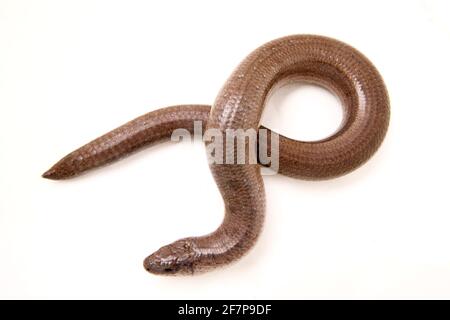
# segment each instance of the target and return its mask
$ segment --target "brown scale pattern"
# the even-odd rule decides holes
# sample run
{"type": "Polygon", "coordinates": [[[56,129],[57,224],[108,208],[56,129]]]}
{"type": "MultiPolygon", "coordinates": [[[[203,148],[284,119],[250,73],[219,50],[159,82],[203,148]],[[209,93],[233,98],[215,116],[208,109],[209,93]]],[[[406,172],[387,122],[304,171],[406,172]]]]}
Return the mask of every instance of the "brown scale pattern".
{"type": "MultiPolygon", "coordinates": [[[[148,113],[94,140],[64,157],[42,176],[51,179],[65,179],[112,162],[147,146],[168,140],[175,129],[184,128],[192,133],[194,120],[201,121],[203,129],[217,128],[224,136],[227,129],[257,129],[265,103],[271,91],[284,83],[298,79],[322,85],[339,96],[344,106],[345,118],[339,130],[328,138],[319,141],[309,142],[296,141],[279,135],[279,173],[296,178],[309,179],[326,179],[346,174],[368,160],[379,147],[387,131],[389,120],[389,101],[387,91],[380,75],[368,59],[355,49],[339,41],[326,37],[310,35],[294,35],[271,41],[255,50],[236,68],[219,93],[212,107],[205,105],[183,105],[165,108],[148,113]]],[[[210,168],[223,198],[225,206],[225,219],[217,230],[205,236],[185,238],[163,247],[144,260],[146,270],[156,274],[191,274],[228,264],[245,254],[253,245],[262,229],[265,211],[265,198],[264,187],[258,164],[211,164],[210,168]]]]}

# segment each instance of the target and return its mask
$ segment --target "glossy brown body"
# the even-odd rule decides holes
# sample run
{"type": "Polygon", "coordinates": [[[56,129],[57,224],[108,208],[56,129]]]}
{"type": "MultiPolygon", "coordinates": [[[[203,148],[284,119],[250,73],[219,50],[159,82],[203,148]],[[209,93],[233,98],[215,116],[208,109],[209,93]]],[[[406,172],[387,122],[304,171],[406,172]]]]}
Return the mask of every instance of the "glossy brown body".
{"type": "MultiPolygon", "coordinates": [[[[322,179],[335,177],[349,172],[368,160],[380,145],[387,131],[389,120],[389,104],[387,92],[381,77],[371,62],[355,49],[339,41],[325,37],[309,35],[294,35],[272,41],[255,50],[234,71],[218,95],[211,111],[209,106],[199,105],[176,106],[151,112],[128,123],[95,140],[66,156],[43,175],[47,178],[61,179],[73,176],[92,168],[109,163],[142,147],[167,140],[175,129],[185,128],[192,132],[194,119],[202,121],[204,129],[217,129],[224,134],[227,129],[257,129],[266,100],[271,90],[286,81],[298,79],[323,85],[339,95],[345,110],[345,119],[340,129],[328,138],[313,142],[302,142],[280,136],[279,161],[279,172],[292,177],[308,179],[322,179]]],[[[163,247],[145,260],[144,265],[148,271],[158,274],[190,274],[226,264],[242,256],[252,247],[261,231],[265,212],[265,195],[259,165],[247,163],[243,164],[211,164],[210,168],[223,198],[225,206],[225,218],[220,227],[210,235],[182,239],[163,247]]]]}

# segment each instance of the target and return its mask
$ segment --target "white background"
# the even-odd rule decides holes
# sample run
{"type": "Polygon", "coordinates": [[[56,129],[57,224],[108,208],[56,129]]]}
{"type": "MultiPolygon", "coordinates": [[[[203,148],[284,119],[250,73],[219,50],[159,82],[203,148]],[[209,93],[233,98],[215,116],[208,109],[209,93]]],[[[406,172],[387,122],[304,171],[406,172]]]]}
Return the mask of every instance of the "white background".
{"type": "MultiPolygon", "coordinates": [[[[447,1],[68,1],[0,1],[0,298],[391,298],[450,298],[449,128],[450,10],[447,1]],[[166,144],[145,150],[114,165],[70,181],[56,182],[42,179],[39,175],[63,155],[130,119],[157,108],[182,103],[210,103],[234,67],[254,48],[274,38],[295,33],[323,34],[347,42],[366,54],[383,74],[391,99],[392,116],[387,138],[378,153],[362,168],[344,177],[332,181],[308,182],[277,176],[265,177],[267,213],[266,226],[254,250],[232,266],[199,276],[168,278],[148,274],[142,267],[143,258],[161,246],[184,236],[199,235],[215,230],[223,216],[223,204],[207,166],[205,152],[201,144],[166,144]]],[[[338,101],[317,89],[301,87],[276,95],[266,110],[264,123],[294,138],[318,138],[338,124],[338,101]]]]}

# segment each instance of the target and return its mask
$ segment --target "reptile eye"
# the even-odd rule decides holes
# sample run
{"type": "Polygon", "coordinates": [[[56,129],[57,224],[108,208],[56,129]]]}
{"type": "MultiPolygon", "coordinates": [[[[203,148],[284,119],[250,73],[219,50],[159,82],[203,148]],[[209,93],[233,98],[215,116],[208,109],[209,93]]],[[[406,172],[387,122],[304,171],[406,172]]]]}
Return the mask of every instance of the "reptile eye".
{"type": "Polygon", "coordinates": [[[165,268],[164,271],[167,272],[171,272],[174,270],[171,268],[165,268]]]}

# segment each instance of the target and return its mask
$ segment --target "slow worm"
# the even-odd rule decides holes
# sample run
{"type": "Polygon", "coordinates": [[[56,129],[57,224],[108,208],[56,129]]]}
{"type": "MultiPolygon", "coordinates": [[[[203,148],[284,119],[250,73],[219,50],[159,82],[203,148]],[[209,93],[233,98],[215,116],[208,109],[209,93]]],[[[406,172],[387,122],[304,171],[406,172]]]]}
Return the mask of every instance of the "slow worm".
{"type": "MultiPolygon", "coordinates": [[[[96,167],[110,163],[143,147],[168,140],[175,129],[184,128],[192,132],[194,120],[201,121],[204,130],[214,129],[224,136],[229,129],[258,129],[263,108],[271,90],[294,78],[325,86],[340,97],[345,111],[345,118],[339,130],[328,138],[312,142],[301,142],[279,135],[279,173],[297,178],[310,179],[323,179],[335,177],[348,173],[368,160],[379,147],[387,131],[389,120],[389,101],[387,91],[379,73],[369,60],[355,49],[339,41],[327,37],[311,35],[293,35],[274,40],[259,47],[244,59],[231,75],[219,93],[212,107],[204,105],[184,105],[165,108],[148,113],[96,139],[66,156],[42,176],[54,180],[69,178],[96,167]]],[[[210,168],[224,201],[225,215],[223,222],[216,231],[204,236],[185,238],[163,247],[145,259],[144,266],[150,273],[167,275],[180,274],[191,274],[228,264],[244,255],[253,245],[262,229],[265,211],[265,194],[259,164],[246,162],[242,164],[211,163],[210,168]]]]}

